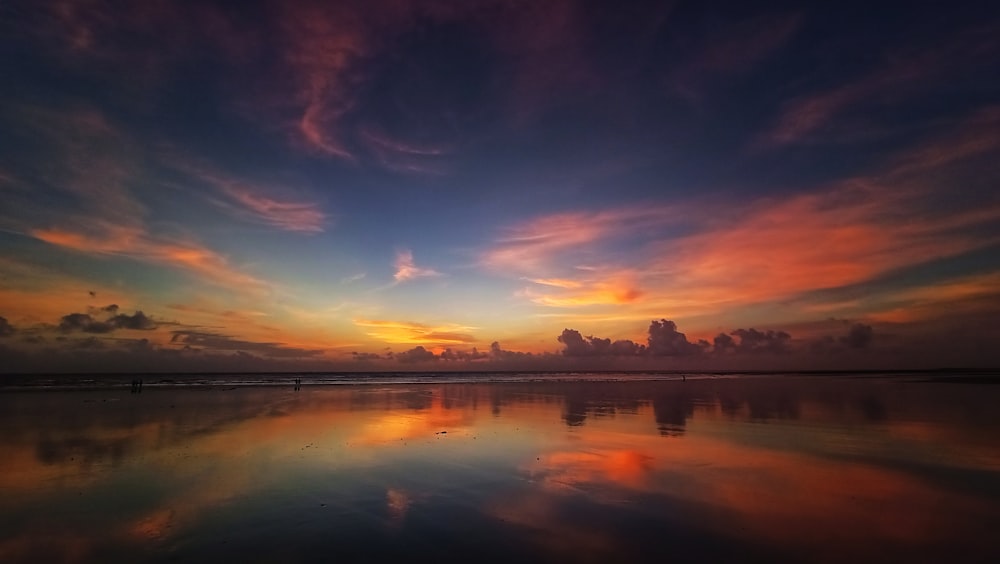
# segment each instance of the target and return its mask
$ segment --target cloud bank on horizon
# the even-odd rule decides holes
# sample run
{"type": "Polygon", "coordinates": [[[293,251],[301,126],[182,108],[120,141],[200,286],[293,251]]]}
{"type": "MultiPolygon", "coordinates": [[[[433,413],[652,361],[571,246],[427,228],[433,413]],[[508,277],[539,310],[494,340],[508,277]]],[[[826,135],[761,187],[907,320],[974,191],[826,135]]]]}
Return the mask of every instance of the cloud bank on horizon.
{"type": "Polygon", "coordinates": [[[878,10],[768,2],[756,5],[642,1],[624,7],[516,0],[330,3],[317,0],[129,3],[13,0],[0,20],[0,166],[0,358],[6,371],[91,370],[241,370],[453,367],[750,369],[903,368],[998,365],[1000,292],[1000,84],[993,78],[1000,55],[1000,6],[883,4],[878,10]]]}

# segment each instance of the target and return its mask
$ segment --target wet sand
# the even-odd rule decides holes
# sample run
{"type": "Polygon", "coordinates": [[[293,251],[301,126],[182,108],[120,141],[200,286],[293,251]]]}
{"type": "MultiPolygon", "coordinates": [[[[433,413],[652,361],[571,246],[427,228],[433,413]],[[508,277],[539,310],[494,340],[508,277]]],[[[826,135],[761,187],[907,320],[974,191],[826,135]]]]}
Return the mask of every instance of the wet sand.
{"type": "Polygon", "coordinates": [[[0,392],[0,562],[231,561],[265,562],[430,560],[495,562],[727,561],[995,561],[1000,560],[1000,449],[1000,387],[970,383],[951,385],[880,378],[835,378],[814,376],[622,382],[521,382],[320,386],[216,387],[173,389],[0,392]]]}

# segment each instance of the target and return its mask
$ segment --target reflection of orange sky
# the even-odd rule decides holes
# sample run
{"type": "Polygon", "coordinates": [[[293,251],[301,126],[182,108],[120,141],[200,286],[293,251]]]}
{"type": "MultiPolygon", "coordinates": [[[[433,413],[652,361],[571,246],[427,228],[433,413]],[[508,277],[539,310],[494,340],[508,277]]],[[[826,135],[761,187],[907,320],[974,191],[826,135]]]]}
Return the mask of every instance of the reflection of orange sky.
{"type": "Polygon", "coordinates": [[[557,486],[572,486],[582,483],[610,482],[636,488],[644,487],[646,479],[654,466],[654,458],[634,450],[623,449],[616,450],[553,452],[538,458],[535,464],[530,465],[534,469],[544,469],[546,475],[544,482],[557,486]]]}
{"type": "MultiPolygon", "coordinates": [[[[527,464],[524,469],[555,495],[583,491],[592,499],[614,504],[620,497],[604,493],[610,488],[623,488],[635,495],[686,499],[702,507],[725,509],[727,519],[710,518],[710,525],[727,535],[736,534],[751,540],[764,538],[784,544],[807,544],[835,540],[849,543],[874,538],[910,543],[954,537],[968,516],[989,515],[990,504],[975,498],[935,488],[915,477],[885,468],[816,457],[802,453],[747,446],[731,440],[689,433],[680,441],[666,441],[656,436],[636,435],[627,438],[630,448],[614,448],[627,440],[622,434],[584,427],[573,450],[550,452],[527,464]],[[670,480],[651,479],[666,472],[675,477],[670,480]],[[938,511],[941,506],[950,508],[949,512],[938,511]]],[[[519,499],[499,504],[498,515],[525,510],[519,499]]],[[[546,530],[556,526],[541,519],[526,524],[546,530]]]]}
{"type": "MultiPolygon", "coordinates": [[[[127,427],[47,428],[44,437],[57,441],[83,436],[98,442],[127,441],[125,456],[113,470],[106,460],[96,460],[85,470],[80,460],[47,464],[38,459],[35,430],[7,435],[0,467],[0,489],[17,493],[20,504],[61,491],[103,488],[124,476],[155,476],[168,495],[108,524],[108,534],[137,542],[164,541],[199,523],[212,509],[244,499],[316,469],[340,468],[360,475],[379,464],[398,463],[402,455],[428,460],[444,451],[474,466],[485,452],[511,467],[496,470],[525,474],[531,484],[522,496],[494,498],[481,510],[519,526],[546,532],[553,550],[613,549],[615,540],[610,533],[559,521],[561,500],[580,494],[597,507],[638,501],[683,500],[691,523],[752,541],[776,542],[787,545],[842,542],[846,545],[870,539],[915,543],[954,538],[961,523],[991,513],[989,503],[933,485],[901,470],[859,462],[889,445],[904,449],[921,462],[921,452],[961,436],[961,426],[944,433],[933,425],[887,420],[865,431],[863,452],[850,445],[838,449],[837,438],[809,425],[777,421],[772,424],[734,423],[713,404],[695,408],[682,438],[660,437],[650,402],[640,402],[626,411],[590,412],[583,425],[569,428],[564,424],[565,398],[546,388],[540,394],[505,393],[495,416],[491,396],[500,387],[476,386],[419,386],[393,389],[353,388],[308,391],[156,392],[140,399],[160,408],[176,401],[184,411],[127,427]],[[243,417],[231,417],[230,408],[253,406],[243,417]],[[832,453],[823,459],[811,452],[832,453]]],[[[416,500],[432,499],[439,482],[418,480],[382,484],[387,524],[402,525],[416,500]]],[[[996,448],[984,442],[958,443],[950,460],[959,468],[996,469],[996,448]]],[[[821,428],[832,429],[826,423],[850,423],[859,415],[804,401],[798,413],[821,428]]],[[[0,544],[0,556],[26,554],[29,536],[0,544]]],[[[77,543],[69,530],[64,554],[89,554],[90,545],[77,543]]]]}

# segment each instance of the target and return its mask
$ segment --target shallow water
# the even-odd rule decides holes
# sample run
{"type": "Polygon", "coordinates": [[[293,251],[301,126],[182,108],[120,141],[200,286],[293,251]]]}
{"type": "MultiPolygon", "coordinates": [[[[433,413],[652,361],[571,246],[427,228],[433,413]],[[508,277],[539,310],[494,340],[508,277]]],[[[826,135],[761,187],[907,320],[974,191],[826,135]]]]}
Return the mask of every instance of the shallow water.
{"type": "Polygon", "coordinates": [[[517,382],[319,386],[153,388],[132,395],[127,388],[84,391],[8,391],[0,395],[0,561],[244,561],[248,562],[432,560],[443,561],[846,561],[1000,561],[1000,386],[916,382],[887,378],[785,377],[615,382],[517,382]]]}

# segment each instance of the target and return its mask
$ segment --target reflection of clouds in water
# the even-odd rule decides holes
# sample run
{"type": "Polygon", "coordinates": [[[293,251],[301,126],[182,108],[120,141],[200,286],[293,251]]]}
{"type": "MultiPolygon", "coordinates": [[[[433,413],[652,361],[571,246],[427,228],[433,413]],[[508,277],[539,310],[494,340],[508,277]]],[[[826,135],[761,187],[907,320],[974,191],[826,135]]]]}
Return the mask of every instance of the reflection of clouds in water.
{"type": "Polygon", "coordinates": [[[398,525],[403,521],[411,504],[411,498],[409,494],[401,489],[393,488],[389,488],[386,492],[386,501],[388,514],[391,522],[398,525]]]}
{"type": "Polygon", "coordinates": [[[614,450],[563,451],[545,454],[528,466],[527,470],[530,476],[548,488],[557,490],[576,489],[582,486],[609,483],[637,488],[643,486],[654,466],[654,458],[632,449],[614,450]]]}
{"type": "Polygon", "coordinates": [[[216,526],[239,527],[254,517],[293,521],[291,512],[325,503],[353,509],[357,490],[376,503],[377,527],[393,527],[404,539],[426,513],[452,509],[456,499],[491,498],[483,512],[544,536],[561,557],[616,548],[632,533],[618,519],[641,517],[657,527],[674,512],[723,541],[805,548],[837,542],[845,556],[860,543],[882,541],[911,546],[988,533],[990,503],[974,498],[996,480],[983,471],[964,488],[955,488],[961,474],[942,474],[945,467],[997,469],[996,416],[988,395],[953,387],[881,387],[877,383],[807,379],[689,381],[684,383],[427,385],[392,388],[319,388],[298,394],[257,389],[166,392],[157,390],[133,402],[83,403],[77,394],[2,396],[0,451],[0,486],[22,497],[0,503],[0,517],[26,523],[16,540],[0,538],[0,560],[85,560],[110,546],[166,546],[185,534],[205,545],[214,539],[197,537],[216,526]],[[94,499],[110,490],[123,509],[90,519],[94,499]],[[55,521],[67,533],[43,542],[41,531],[55,521]],[[684,430],[683,439],[665,440],[658,431],[673,424],[684,430]],[[578,413],[585,424],[567,429],[567,413],[578,413]],[[254,507],[247,515],[218,510],[227,507],[254,507]],[[503,476],[524,485],[506,491],[503,476]],[[88,519],[66,518],[66,512],[86,513],[88,519]]]}
{"type": "Polygon", "coordinates": [[[133,535],[142,539],[157,540],[163,538],[174,525],[176,520],[176,511],[172,508],[163,508],[155,511],[141,518],[131,525],[129,532],[133,535]]]}

